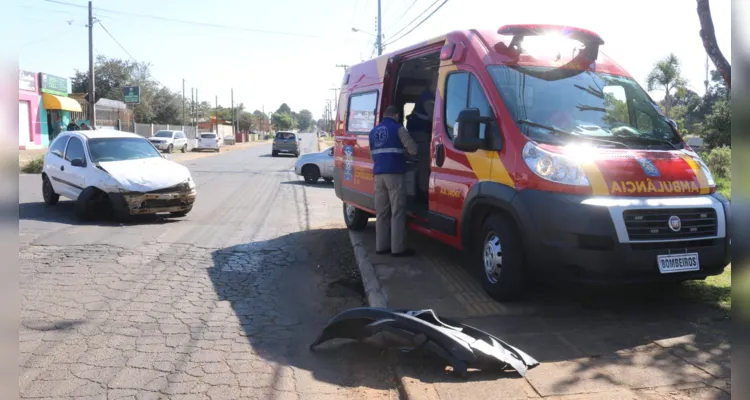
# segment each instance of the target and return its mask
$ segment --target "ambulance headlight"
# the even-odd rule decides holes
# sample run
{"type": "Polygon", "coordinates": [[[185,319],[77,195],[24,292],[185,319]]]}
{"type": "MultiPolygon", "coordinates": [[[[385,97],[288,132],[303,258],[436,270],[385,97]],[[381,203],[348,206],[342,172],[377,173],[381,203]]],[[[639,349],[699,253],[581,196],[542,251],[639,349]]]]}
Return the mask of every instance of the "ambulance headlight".
{"type": "Polygon", "coordinates": [[[589,181],[579,162],[572,157],[567,155],[553,153],[545,150],[538,146],[533,142],[529,140],[524,147],[522,153],[523,158],[527,166],[537,175],[542,178],[552,182],[563,184],[579,186],[589,186],[589,181]]]}
{"type": "Polygon", "coordinates": [[[698,165],[699,165],[703,172],[706,177],[708,185],[713,187],[714,185],[715,187],[715,181],[712,174],[707,166],[700,157],[696,157],[695,160],[698,165]]]}

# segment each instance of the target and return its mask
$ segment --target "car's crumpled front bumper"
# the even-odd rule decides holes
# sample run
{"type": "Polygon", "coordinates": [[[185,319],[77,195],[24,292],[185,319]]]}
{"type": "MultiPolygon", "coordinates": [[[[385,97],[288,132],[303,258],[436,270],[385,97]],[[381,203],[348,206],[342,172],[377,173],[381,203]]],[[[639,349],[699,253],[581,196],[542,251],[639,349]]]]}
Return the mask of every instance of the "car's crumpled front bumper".
{"type": "Polygon", "coordinates": [[[190,188],[184,184],[180,184],[173,187],[147,192],[129,192],[109,193],[114,208],[123,213],[130,215],[135,215],[178,212],[187,211],[191,209],[196,198],[196,192],[195,187],[190,188]]]}

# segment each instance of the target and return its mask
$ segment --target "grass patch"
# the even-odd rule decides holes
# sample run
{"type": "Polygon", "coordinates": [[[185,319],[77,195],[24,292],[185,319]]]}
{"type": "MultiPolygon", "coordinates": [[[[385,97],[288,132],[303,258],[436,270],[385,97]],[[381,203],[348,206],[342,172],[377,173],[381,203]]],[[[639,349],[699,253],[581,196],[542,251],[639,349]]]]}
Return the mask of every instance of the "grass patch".
{"type": "Polygon", "coordinates": [[[21,167],[21,172],[26,173],[41,173],[43,168],[44,160],[44,156],[42,156],[37,158],[33,159],[21,167]]]}
{"type": "Polygon", "coordinates": [[[728,312],[731,311],[731,266],[725,268],[723,273],[719,275],[707,277],[704,281],[690,281],[686,283],[686,287],[692,296],[706,303],[714,305],[728,312]]]}
{"type": "Polygon", "coordinates": [[[727,198],[727,199],[731,200],[731,179],[715,177],[716,188],[718,192],[727,198]]]}

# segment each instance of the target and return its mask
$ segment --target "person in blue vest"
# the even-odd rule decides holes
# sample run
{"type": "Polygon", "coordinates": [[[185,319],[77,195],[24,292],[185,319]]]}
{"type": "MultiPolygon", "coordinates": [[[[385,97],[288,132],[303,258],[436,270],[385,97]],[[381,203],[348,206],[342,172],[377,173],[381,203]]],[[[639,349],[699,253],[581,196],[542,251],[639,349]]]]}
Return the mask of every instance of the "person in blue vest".
{"type": "Polygon", "coordinates": [[[406,187],[405,183],[406,163],[406,152],[415,156],[417,152],[417,144],[406,129],[399,122],[399,109],[394,105],[390,105],[384,111],[382,121],[370,131],[369,138],[370,150],[374,165],[373,170],[375,182],[374,196],[376,215],[376,254],[390,254],[395,257],[413,256],[414,250],[406,248],[406,187]]]}

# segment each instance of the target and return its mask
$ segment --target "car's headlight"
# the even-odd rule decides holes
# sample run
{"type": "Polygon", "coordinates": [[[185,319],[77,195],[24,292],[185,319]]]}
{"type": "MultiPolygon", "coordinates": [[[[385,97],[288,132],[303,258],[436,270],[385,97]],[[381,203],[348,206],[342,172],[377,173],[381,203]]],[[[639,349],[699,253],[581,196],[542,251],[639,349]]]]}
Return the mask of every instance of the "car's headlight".
{"type": "Polygon", "coordinates": [[[712,174],[707,166],[700,157],[696,157],[694,158],[696,162],[701,168],[706,177],[708,185],[711,186],[715,186],[715,181],[712,175],[712,174]]]}
{"type": "Polygon", "coordinates": [[[567,155],[552,153],[541,148],[531,141],[528,141],[524,147],[522,153],[523,158],[529,168],[537,175],[549,181],[562,184],[581,186],[589,186],[589,181],[580,164],[574,159],[567,155]]]}

